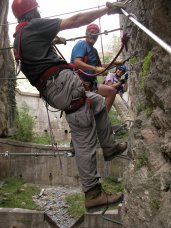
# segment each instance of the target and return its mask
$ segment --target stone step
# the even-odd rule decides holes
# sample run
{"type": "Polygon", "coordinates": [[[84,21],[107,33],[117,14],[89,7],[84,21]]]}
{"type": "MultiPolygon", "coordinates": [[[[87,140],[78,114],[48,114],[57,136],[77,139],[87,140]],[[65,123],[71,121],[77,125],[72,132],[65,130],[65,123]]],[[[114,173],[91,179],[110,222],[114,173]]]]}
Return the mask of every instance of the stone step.
{"type": "Polygon", "coordinates": [[[95,213],[89,213],[87,212],[77,220],[77,221],[71,228],[108,228],[123,228],[120,214],[121,204],[118,207],[118,209],[112,209],[114,210],[108,209],[103,215],[103,211],[93,212],[95,213]]]}

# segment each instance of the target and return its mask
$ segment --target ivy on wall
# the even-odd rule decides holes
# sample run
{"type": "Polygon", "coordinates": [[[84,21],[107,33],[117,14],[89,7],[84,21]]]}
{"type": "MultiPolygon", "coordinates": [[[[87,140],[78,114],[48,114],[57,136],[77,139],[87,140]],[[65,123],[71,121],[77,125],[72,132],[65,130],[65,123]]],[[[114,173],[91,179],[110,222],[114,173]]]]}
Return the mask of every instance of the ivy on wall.
{"type": "Polygon", "coordinates": [[[152,58],[152,53],[150,50],[146,56],[145,55],[144,61],[142,67],[142,69],[140,73],[141,78],[140,83],[141,90],[142,89],[144,89],[144,86],[145,80],[149,72],[151,62],[152,58]]]}

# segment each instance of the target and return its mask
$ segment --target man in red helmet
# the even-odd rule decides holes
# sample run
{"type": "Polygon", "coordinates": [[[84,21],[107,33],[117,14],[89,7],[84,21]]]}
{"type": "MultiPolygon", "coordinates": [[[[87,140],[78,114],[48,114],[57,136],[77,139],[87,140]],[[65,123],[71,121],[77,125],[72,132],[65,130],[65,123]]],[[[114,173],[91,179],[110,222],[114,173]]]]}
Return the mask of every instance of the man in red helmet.
{"type": "MultiPolygon", "coordinates": [[[[83,70],[86,73],[90,75],[93,74],[98,73],[104,70],[107,65],[102,66],[97,50],[94,46],[98,38],[98,35],[97,35],[100,31],[99,26],[96,24],[92,23],[87,26],[86,31],[86,39],[84,40],[79,40],[75,45],[72,50],[71,57],[71,63],[75,64],[78,68],[83,70]]],[[[105,102],[107,111],[109,112],[113,104],[115,97],[115,88],[107,86],[108,85],[102,84],[98,84],[97,81],[97,77],[95,76],[85,76],[87,75],[81,72],[80,71],[79,75],[83,82],[85,89],[87,90],[96,92],[102,96],[105,97],[105,102]]],[[[120,64],[120,62],[116,62],[113,64],[120,64]]]]}
{"type": "Polygon", "coordinates": [[[116,5],[112,3],[107,3],[107,6],[100,9],[84,13],[80,13],[65,19],[41,19],[37,9],[38,5],[36,0],[14,0],[12,6],[13,12],[19,23],[16,28],[14,46],[14,52],[16,60],[21,62],[21,69],[32,85],[36,87],[41,93],[42,98],[53,107],[64,111],[71,130],[72,141],[75,149],[76,158],[80,179],[85,196],[85,206],[88,210],[92,208],[108,204],[112,204],[121,201],[123,196],[122,193],[113,194],[109,194],[102,191],[96,165],[96,149],[97,135],[103,151],[104,160],[109,161],[125,150],[128,144],[124,143],[118,143],[114,142],[111,127],[103,99],[100,95],[90,92],[85,92],[82,82],[66,61],[56,53],[52,42],[58,32],[67,29],[76,28],[90,23],[94,20],[106,14],[121,13],[120,9],[123,5],[116,5]]]}

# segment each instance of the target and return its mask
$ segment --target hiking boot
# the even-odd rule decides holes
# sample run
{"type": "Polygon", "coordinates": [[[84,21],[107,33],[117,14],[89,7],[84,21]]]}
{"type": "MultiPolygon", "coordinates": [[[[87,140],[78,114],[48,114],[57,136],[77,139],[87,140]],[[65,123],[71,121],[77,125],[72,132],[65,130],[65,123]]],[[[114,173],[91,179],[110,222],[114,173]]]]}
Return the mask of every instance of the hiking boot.
{"type": "Polygon", "coordinates": [[[93,188],[89,190],[89,191],[85,193],[85,208],[86,208],[88,212],[92,212],[99,209],[103,206],[107,206],[111,204],[113,204],[113,205],[122,201],[123,199],[123,193],[120,192],[116,193],[108,193],[103,190],[100,183],[93,188]]]}
{"type": "Polygon", "coordinates": [[[115,157],[118,155],[122,154],[127,148],[127,143],[125,142],[115,142],[112,148],[103,148],[103,152],[104,160],[106,161],[110,161],[115,157]]]}

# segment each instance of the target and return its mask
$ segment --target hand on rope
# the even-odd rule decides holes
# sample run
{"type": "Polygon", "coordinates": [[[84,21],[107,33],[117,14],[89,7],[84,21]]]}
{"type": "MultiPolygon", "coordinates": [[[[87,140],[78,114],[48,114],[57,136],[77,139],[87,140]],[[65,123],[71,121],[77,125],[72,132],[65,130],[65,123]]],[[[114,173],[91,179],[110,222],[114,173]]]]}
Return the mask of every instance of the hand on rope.
{"type": "Polygon", "coordinates": [[[67,43],[65,38],[56,36],[53,41],[55,44],[62,44],[66,45],[66,43],[67,43]]]}
{"type": "Polygon", "coordinates": [[[99,73],[99,77],[101,75],[103,76],[106,76],[108,72],[105,68],[105,67],[96,66],[95,68],[95,72],[98,73],[99,73]],[[101,73],[101,74],[100,74],[100,73],[101,73]]]}
{"type": "Polygon", "coordinates": [[[95,72],[98,73],[104,71],[106,69],[104,67],[96,66],[95,68],[95,72]]]}
{"type": "Polygon", "coordinates": [[[124,3],[120,2],[116,2],[112,3],[110,2],[106,2],[106,6],[108,9],[108,15],[113,14],[117,14],[115,13],[121,14],[122,14],[122,13],[121,9],[125,9],[126,7],[124,3]]]}

